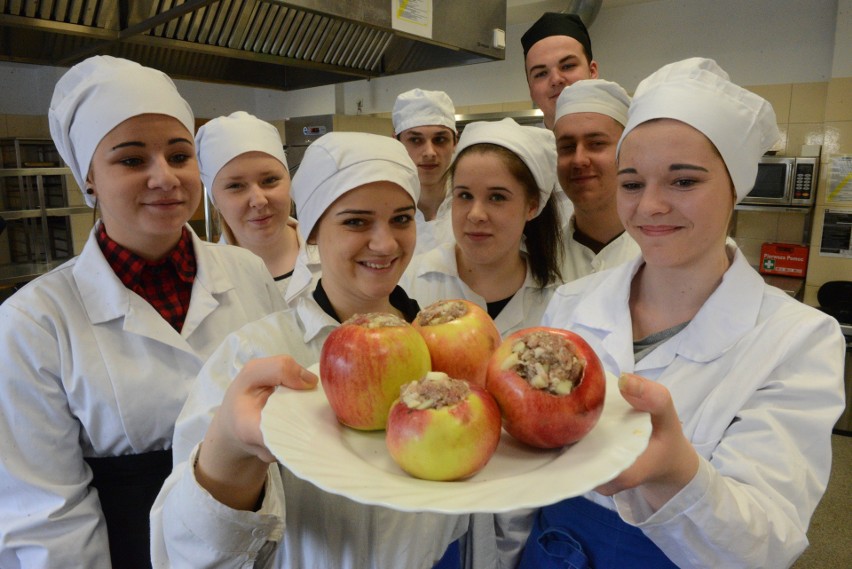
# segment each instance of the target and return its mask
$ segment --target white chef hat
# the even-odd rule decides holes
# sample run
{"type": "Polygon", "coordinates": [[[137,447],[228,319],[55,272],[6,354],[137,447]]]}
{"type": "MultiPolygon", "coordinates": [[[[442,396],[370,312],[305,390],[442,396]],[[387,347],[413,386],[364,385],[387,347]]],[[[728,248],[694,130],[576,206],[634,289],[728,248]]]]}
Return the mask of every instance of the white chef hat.
{"type": "Polygon", "coordinates": [[[639,83],[634,95],[627,124],[619,142],[619,152],[622,143],[633,128],[649,120],[660,118],[675,119],[691,126],[704,134],[715,146],[725,163],[735,188],[738,202],[754,187],[759,159],[780,137],[773,108],[767,101],[755,94],[731,82],[727,73],[712,60],[703,58],[691,58],[664,66],[639,83]]]}
{"type": "Polygon", "coordinates": [[[198,161],[202,180],[209,197],[213,202],[212,186],[216,175],[226,164],[239,155],[253,151],[263,152],[280,161],[284,167],[288,168],[282,141],[278,129],[271,124],[243,111],[238,111],[226,116],[221,116],[211,120],[200,127],[195,138],[198,161]]]}
{"type": "Polygon", "coordinates": [[[623,126],[627,124],[628,109],[630,105],[630,98],[626,91],[617,83],[600,79],[584,79],[565,87],[559,96],[556,104],[555,121],[568,114],[588,112],[601,114],[611,117],[623,126]]]}
{"type": "Polygon", "coordinates": [[[70,68],[57,82],[50,105],[48,116],[51,135],[61,156],[72,172],[89,206],[94,207],[94,196],[85,193],[86,179],[93,155],[98,144],[109,132],[125,120],[143,114],[161,114],[176,118],[186,127],[191,137],[194,130],[194,117],[190,106],[179,94],[172,80],[164,73],[128,60],[106,56],[93,56],[70,68]]]}
{"type": "Polygon", "coordinates": [[[384,181],[395,183],[408,193],[416,205],[419,198],[420,186],[416,167],[402,144],[391,137],[365,133],[349,132],[331,132],[320,137],[307,148],[297,171],[292,180],[291,194],[296,206],[299,230],[306,241],[319,219],[332,203],[348,191],[369,183],[384,181]]]}
{"type": "Polygon", "coordinates": [[[532,126],[522,126],[509,117],[498,121],[471,122],[464,128],[455,152],[455,157],[459,156],[463,150],[473,145],[487,143],[504,147],[518,156],[530,170],[538,186],[540,196],[536,216],[542,212],[556,184],[556,175],[557,157],[554,133],[548,129],[532,126]]]}
{"type": "Polygon", "coordinates": [[[455,110],[453,102],[444,91],[430,91],[417,88],[400,94],[396,99],[392,114],[392,118],[395,134],[399,134],[408,129],[421,126],[444,126],[457,133],[455,121],[455,110]]]}

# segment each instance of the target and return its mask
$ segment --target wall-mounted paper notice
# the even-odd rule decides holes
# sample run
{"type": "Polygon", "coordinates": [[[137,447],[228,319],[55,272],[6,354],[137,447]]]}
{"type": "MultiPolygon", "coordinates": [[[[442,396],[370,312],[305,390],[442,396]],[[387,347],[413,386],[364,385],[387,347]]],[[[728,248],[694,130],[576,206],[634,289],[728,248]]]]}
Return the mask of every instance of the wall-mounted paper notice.
{"type": "Polygon", "coordinates": [[[403,32],[432,39],[433,9],[433,4],[432,0],[391,0],[392,20],[392,28],[403,32]]]}
{"type": "Polygon", "coordinates": [[[852,203],[852,156],[838,156],[831,159],[826,198],[826,203],[852,203]]]}
{"type": "Polygon", "coordinates": [[[820,256],[839,257],[852,258],[852,210],[834,210],[826,209],[824,212],[822,234],[820,242],[820,256]]]}

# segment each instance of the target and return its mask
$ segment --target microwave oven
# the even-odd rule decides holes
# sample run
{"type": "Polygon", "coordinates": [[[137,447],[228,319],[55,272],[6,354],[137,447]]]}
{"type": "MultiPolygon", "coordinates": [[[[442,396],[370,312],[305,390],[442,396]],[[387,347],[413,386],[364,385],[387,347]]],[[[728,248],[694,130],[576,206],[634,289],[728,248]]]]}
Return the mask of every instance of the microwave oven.
{"type": "Polygon", "coordinates": [[[741,204],[810,207],[814,205],[818,178],[818,157],[763,156],[760,160],[754,188],[741,200],[741,204]]]}

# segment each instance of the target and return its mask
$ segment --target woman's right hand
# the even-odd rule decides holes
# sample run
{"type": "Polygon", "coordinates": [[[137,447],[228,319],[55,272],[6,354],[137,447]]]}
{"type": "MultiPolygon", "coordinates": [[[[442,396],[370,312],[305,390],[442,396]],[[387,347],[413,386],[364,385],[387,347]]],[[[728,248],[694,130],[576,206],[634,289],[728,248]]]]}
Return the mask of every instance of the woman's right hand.
{"type": "Polygon", "coordinates": [[[208,429],[198,455],[195,470],[196,480],[220,502],[235,509],[251,510],[255,507],[266,477],[268,464],[276,461],[264,444],[260,428],[261,413],[269,397],[279,385],[294,389],[310,389],[316,386],[318,378],[297,363],[290,356],[274,356],[249,361],[231,383],[208,429]]]}

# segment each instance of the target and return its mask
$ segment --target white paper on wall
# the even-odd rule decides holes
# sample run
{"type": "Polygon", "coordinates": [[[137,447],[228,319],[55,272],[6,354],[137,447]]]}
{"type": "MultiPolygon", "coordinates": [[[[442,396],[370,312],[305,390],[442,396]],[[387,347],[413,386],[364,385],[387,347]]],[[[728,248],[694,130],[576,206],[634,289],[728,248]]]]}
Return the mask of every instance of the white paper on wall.
{"type": "Polygon", "coordinates": [[[852,156],[836,156],[831,159],[826,198],[826,203],[852,203],[852,156]]]}
{"type": "Polygon", "coordinates": [[[391,0],[392,22],[392,28],[410,34],[432,39],[433,9],[433,4],[432,0],[391,0]]]}

